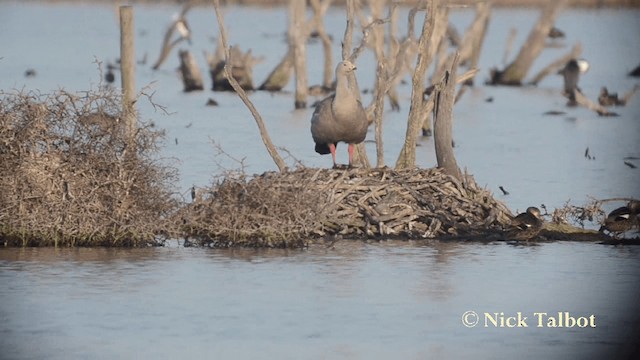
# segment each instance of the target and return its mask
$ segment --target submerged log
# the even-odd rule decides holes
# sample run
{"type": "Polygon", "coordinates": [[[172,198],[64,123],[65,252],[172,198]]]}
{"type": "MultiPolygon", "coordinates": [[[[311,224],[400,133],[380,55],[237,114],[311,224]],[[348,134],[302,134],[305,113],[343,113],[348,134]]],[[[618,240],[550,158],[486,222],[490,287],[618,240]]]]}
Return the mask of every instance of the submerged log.
{"type": "Polygon", "coordinates": [[[184,50],[179,52],[180,62],[180,70],[184,88],[184,92],[190,92],[192,91],[203,90],[204,88],[202,76],[199,68],[195,59],[189,51],[184,50]]]}

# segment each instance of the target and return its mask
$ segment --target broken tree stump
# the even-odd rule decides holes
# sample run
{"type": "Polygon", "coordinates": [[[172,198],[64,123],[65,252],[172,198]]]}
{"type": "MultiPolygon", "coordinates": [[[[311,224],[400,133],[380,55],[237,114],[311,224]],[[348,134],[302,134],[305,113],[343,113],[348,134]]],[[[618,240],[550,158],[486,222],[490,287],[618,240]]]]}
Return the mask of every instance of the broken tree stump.
{"type": "Polygon", "coordinates": [[[202,90],[204,89],[203,81],[201,72],[199,68],[195,59],[190,52],[182,49],[179,53],[180,61],[180,71],[183,83],[184,88],[184,92],[188,92],[202,90]]]}
{"type": "MultiPolygon", "coordinates": [[[[250,49],[244,54],[237,45],[230,48],[230,56],[229,60],[231,65],[231,73],[243,90],[248,91],[254,90],[253,81],[253,66],[258,62],[257,58],[253,57],[250,49]]],[[[213,84],[212,91],[234,91],[233,87],[230,85],[229,81],[225,75],[224,69],[226,64],[225,60],[219,56],[220,52],[216,51],[216,56],[208,56],[208,63],[213,84]]]]}

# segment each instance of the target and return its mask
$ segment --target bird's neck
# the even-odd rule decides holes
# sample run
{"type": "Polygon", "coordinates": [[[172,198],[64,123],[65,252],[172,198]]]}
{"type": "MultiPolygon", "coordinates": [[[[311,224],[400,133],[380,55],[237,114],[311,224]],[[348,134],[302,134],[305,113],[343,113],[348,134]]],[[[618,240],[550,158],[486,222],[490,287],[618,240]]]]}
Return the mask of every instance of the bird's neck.
{"type": "Polygon", "coordinates": [[[347,76],[341,73],[337,79],[336,83],[336,87],[335,98],[333,102],[333,110],[338,116],[343,115],[349,115],[344,112],[350,112],[355,103],[356,103],[357,99],[351,88],[349,88],[347,76]]]}

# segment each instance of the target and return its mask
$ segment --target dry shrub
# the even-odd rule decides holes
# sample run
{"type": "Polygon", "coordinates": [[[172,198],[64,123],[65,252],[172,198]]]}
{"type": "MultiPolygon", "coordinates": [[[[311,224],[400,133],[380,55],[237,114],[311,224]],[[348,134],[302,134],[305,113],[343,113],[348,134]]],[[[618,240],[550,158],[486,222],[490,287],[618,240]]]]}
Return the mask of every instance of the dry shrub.
{"type": "Polygon", "coordinates": [[[138,246],[162,243],[162,236],[170,233],[170,224],[166,219],[174,212],[177,204],[172,198],[171,185],[177,176],[175,170],[162,166],[153,158],[161,132],[154,130],[152,124],[140,124],[135,137],[135,153],[127,145],[124,123],[120,119],[121,96],[108,90],[103,90],[74,94],[61,90],[49,95],[30,92],[0,92],[0,232],[0,239],[7,246],[138,246]]]}
{"type": "Polygon", "coordinates": [[[468,175],[464,184],[439,169],[414,169],[395,171],[388,168],[336,170],[330,169],[303,169],[282,173],[267,173],[250,179],[242,176],[230,178],[213,185],[206,194],[181,211],[179,215],[184,225],[183,232],[200,244],[218,247],[242,246],[271,247],[304,247],[310,239],[337,236],[356,238],[409,238],[464,237],[499,232],[509,225],[511,214],[505,206],[494,199],[488,191],[479,188],[468,175]]]}

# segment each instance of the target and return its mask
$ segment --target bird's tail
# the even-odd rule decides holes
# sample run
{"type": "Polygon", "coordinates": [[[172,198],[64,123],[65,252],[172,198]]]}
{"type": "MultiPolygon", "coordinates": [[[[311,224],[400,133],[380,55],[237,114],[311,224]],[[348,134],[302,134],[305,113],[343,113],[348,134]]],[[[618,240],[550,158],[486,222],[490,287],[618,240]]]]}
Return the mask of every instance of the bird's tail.
{"type": "Polygon", "coordinates": [[[315,147],[315,151],[321,155],[328,154],[331,152],[329,146],[325,143],[316,143],[315,147]]]}

